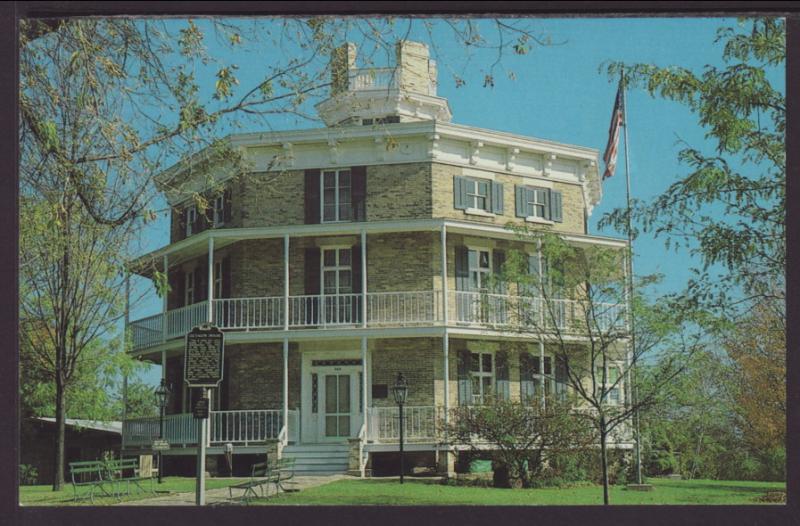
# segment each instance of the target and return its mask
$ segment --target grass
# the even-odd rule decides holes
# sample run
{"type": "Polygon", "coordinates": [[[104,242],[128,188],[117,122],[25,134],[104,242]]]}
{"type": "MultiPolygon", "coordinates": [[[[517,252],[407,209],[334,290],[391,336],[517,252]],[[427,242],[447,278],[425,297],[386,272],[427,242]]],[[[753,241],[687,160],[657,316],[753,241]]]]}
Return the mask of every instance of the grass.
{"type": "MultiPolygon", "coordinates": [[[[592,486],[514,490],[504,489],[445,485],[423,480],[408,480],[401,486],[397,480],[365,480],[353,479],[333,482],[325,485],[307,489],[298,493],[283,494],[267,499],[259,499],[253,504],[274,505],[597,505],[602,504],[602,486],[592,486]]],[[[622,505],[651,505],[656,504],[707,505],[760,504],[756,499],[771,491],[785,491],[785,483],[738,481],[697,480],[684,481],[653,479],[654,492],[629,491],[620,486],[610,488],[610,503],[622,505]]]]}
{"type": "MultiPolygon", "coordinates": [[[[24,506],[53,506],[92,505],[87,497],[76,502],[72,500],[75,494],[71,483],[66,483],[59,492],[53,492],[51,485],[20,486],[20,504],[24,506]]],[[[194,492],[196,479],[192,477],[164,477],[162,484],[153,481],[153,488],[161,495],[172,493],[194,492]]],[[[131,486],[131,495],[121,495],[122,502],[129,502],[153,497],[149,482],[141,482],[142,486],[147,491],[138,493],[138,488],[131,486]]],[[[247,479],[219,479],[207,478],[206,483],[206,489],[215,489],[229,486],[247,479]]],[[[98,506],[116,504],[120,502],[117,498],[103,496],[101,491],[95,490],[94,504],[98,506]]],[[[79,495],[88,495],[88,487],[78,487],[79,495]]],[[[106,486],[107,491],[111,491],[109,486],[106,486]]]]}

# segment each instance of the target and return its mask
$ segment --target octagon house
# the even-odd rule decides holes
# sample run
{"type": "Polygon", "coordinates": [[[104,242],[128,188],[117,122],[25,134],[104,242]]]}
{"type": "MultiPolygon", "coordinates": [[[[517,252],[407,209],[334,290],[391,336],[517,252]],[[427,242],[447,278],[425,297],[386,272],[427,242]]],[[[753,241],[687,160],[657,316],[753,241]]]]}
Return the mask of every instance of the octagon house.
{"type": "MultiPolygon", "coordinates": [[[[133,272],[150,279],[159,271],[169,278],[162,313],[127,323],[134,357],[160,365],[171,390],[164,431],[171,448],[164,452],[166,470],[192,469],[198,434],[190,409],[201,392],[183,386],[184,335],[195,326],[210,321],[225,332],[224,381],[212,391],[208,443],[208,471],[225,474],[223,450],[232,443],[234,472],[268,450],[296,458],[297,472],[397,473],[399,426],[391,388],[400,371],[410,384],[405,414],[406,465],[452,472],[459,450],[443,442],[439,424],[455,407],[481,403],[490,396],[516,400],[558,392],[565,385],[564,373],[537,332],[510,327],[503,309],[508,296],[486,288],[510,250],[523,250],[537,258],[537,246],[522,242],[506,225],[510,223],[556,232],[571,244],[627,248],[626,241],[587,234],[587,218],[601,197],[597,150],[451,123],[449,101],[438,96],[436,67],[423,43],[398,42],[395,66],[384,68],[356,69],[356,47],[349,43],[336,50],[331,61],[331,94],[315,107],[327,127],[308,130],[236,134],[227,138],[252,168],[242,177],[232,177],[223,167],[186,163],[176,165],[158,178],[172,210],[170,244],[132,261],[133,272]],[[187,186],[208,197],[209,210],[200,210],[189,193],[176,194],[170,189],[187,186]],[[475,308],[488,298],[494,309],[475,308]]],[[[125,420],[123,428],[123,454],[146,454],[159,432],[159,418],[125,420]]],[[[565,313],[573,300],[562,299],[565,313]]],[[[570,338],[579,346],[580,333],[570,338]]]]}

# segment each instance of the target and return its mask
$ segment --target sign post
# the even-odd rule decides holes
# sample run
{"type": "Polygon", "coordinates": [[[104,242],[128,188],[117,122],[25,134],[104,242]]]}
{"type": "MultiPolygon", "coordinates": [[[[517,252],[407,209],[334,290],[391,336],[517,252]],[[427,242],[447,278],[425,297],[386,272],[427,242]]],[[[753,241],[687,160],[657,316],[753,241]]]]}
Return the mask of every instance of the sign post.
{"type": "Polygon", "coordinates": [[[205,479],[206,447],[208,440],[209,397],[209,388],[217,387],[222,380],[223,370],[224,344],[224,335],[220,329],[209,324],[205,324],[194,328],[186,335],[184,380],[189,388],[202,388],[202,397],[195,402],[192,409],[194,418],[198,420],[198,435],[196,493],[196,504],[201,506],[205,504],[205,479]]]}

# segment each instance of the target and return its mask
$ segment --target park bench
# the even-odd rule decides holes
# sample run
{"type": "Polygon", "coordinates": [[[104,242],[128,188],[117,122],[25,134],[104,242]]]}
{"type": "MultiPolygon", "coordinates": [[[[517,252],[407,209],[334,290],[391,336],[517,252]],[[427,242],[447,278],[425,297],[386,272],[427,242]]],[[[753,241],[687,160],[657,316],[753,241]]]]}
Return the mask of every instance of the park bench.
{"type": "Polygon", "coordinates": [[[279,489],[285,492],[295,492],[300,490],[296,486],[297,482],[293,480],[294,478],[294,474],[295,458],[281,458],[278,462],[276,468],[276,475],[274,478],[274,482],[276,486],[276,492],[279,489]]]}
{"type": "Polygon", "coordinates": [[[138,459],[132,458],[128,459],[114,459],[106,462],[106,469],[108,473],[108,477],[111,482],[119,485],[120,489],[118,495],[122,494],[121,487],[123,483],[126,485],[126,494],[130,495],[130,486],[132,482],[142,492],[147,491],[142,487],[141,482],[150,480],[150,492],[156,493],[153,487],[153,476],[145,477],[141,476],[138,463],[138,459]]]}
{"type": "Polygon", "coordinates": [[[106,496],[111,496],[103,485],[111,483],[105,462],[101,460],[95,460],[91,461],[78,461],[69,463],[70,472],[74,491],[74,501],[79,500],[79,487],[87,487],[88,491],[84,498],[87,496],[93,504],[94,493],[96,489],[100,489],[106,496]]]}
{"type": "Polygon", "coordinates": [[[231,500],[233,500],[233,489],[244,489],[242,497],[248,503],[250,497],[258,498],[258,495],[254,489],[259,488],[261,492],[261,496],[264,497],[264,486],[270,483],[277,483],[277,477],[278,473],[274,470],[274,466],[270,466],[268,462],[254,463],[251,469],[251,475],[250,480],[237,484],[228,487],[231,500]]]}

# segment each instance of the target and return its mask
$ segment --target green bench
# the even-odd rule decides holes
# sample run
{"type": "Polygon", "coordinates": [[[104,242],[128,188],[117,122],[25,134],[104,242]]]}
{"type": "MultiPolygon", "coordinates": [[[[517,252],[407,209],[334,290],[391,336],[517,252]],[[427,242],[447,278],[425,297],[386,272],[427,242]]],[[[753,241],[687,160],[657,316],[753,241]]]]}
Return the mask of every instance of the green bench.
{"type": "Polygon", "coordinates": [[[106,496],[111,496],[104,486],[112,483],[106,468],[106,463],[101,460],[95,460],[93,461],[78,461],[69,463],[71,478],[74,491],[74,501],[79,500],[79,488],[88,487],[88,492],[82,497],[88,497],[93,504],[94,494],[96,489],[100,489],[106,496]]]}
{"type": "Polygon", "coordinates": [[[233,489],[240,489],[245,490],[241,497],[244,501],[249,503],[249,498],[259,498],[256,488],[260,489],[261,497],[266,497],[265,491],[264,487],[273,484],[276,489],[276,493],[280,490],[287,492],[300,491],[295,487],[294,474],[294,458],[283,458],[275,462],[265,462],[257,463],[252,466],[250,480],[235,485],[229,486],[230,499],[233,500],[233,489]]]}
{"type": "Polygon", "coordinates": [[[153,476],[145,477],[141,476],[139,468],[138,459],[132,458],[127,459],[116,459],[107,461],[106,465],[106,469],[112,482],[118,484],[120,488],[118,495],[122,495],[121,487],[123,483],[126,485],[126,494],[130,495],[130,487],[132,483],[142,492],[148,491],[142,487],[141,482],[146,481],[150,481],[150,487],[149,491],[156,494],[153,484],[153,476]]]}

